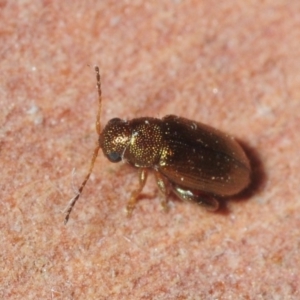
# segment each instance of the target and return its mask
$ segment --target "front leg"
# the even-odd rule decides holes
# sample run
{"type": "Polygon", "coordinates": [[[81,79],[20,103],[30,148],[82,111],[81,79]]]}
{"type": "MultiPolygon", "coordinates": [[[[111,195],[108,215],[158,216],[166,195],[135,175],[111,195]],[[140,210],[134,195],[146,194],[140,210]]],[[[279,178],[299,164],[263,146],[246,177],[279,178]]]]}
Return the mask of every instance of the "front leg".
{"type": "Polygon", "coordinates": [[[129,217],[131,216],[137,202],[139,196],[142,190],[145,185],[147,178],[148,173],[146,168],[140,168],[138,172],[139,176],[139,184],[138,188],[134,190],[131,194],[130,199],[128,202],[126,208],[128,218],[129,217]]]}

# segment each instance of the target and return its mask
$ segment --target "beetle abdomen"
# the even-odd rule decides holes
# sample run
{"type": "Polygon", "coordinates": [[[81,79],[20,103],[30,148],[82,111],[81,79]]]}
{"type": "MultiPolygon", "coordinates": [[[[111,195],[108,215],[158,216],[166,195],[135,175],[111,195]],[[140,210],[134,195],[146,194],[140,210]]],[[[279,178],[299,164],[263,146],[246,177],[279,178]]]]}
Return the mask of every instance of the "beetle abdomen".
{"type": "Polygon", "coordinates": [[[173,183],[192,189],[198,190],[216,195],[227,196],[238,193],[248,185],[250,180],[250,167],[249,162],[244,152],[239,144],[231,137],[209,126],[183,118],[171,115],[163,118],[164,147],[161,157],[158,170],[173,183]]]}

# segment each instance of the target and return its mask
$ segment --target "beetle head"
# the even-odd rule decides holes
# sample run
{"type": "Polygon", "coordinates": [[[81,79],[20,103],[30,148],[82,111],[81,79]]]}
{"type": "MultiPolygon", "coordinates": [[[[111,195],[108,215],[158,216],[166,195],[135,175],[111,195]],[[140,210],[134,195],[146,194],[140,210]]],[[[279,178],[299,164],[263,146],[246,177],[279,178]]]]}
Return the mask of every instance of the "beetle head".
{"type": "Polygon", "coordinates": [[[112,118],[107,124],[101,133],[99,137],[99,143],[105,156],[112,162],[118,162],[122,160],[123,154],[130,140],[130,136],[131,134],[128,126],[128,122],[125,121],[118,118],[112,118]]]}

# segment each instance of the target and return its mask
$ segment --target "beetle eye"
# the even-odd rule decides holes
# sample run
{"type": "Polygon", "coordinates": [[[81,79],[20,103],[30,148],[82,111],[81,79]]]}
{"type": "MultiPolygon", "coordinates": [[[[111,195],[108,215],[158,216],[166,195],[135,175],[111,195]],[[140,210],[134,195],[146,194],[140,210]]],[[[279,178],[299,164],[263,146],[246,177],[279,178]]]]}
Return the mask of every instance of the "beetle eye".
{"type": "Polygon", "coordinates": [[[108,159],[112,162],[117,162],[121,161],[122,158],[121,157],[119,153],[117,152],[111,152],[107,154],[108,159]]]}

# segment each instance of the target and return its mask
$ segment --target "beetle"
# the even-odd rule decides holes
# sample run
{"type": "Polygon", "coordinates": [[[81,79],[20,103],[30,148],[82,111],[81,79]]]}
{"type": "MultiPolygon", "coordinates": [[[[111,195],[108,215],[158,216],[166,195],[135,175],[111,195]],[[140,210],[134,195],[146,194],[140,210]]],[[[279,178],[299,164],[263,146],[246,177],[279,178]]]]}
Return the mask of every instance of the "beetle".
{"type": "Polygon", "coordinates": [[[149,169],[153,170],[157,184],[163,196],[161,203],[163,207],[167,209],[167,197],[171,191],[181,199],[194,202],[204,206],[209,210],[214,211],[219,208],[218,198],[235,195],[247,187],[250,181],[251,170],[248,158],[242,148],[235,139],[227,134],[207,125],[181,117],[173,115],[167,115],[161,119],[149,117],[136,118],[128,121],[117,118],[111,119],[101,132],[100,118],[102,102],[100,76],[99,68],[95,66],[99,102],[96,123],[96,128],[98,135],[98,140],[93,154],[88,172],[77,193],[71,200],[66,210],[65,225],[73,208],[80,196],[91,174],[100,148],[110,162],[116,163],[123,160],[139,170],[139,187],[132,192],[126,208],[129,216],[135,207],[138,197],[145,185],[149,169]]]}

